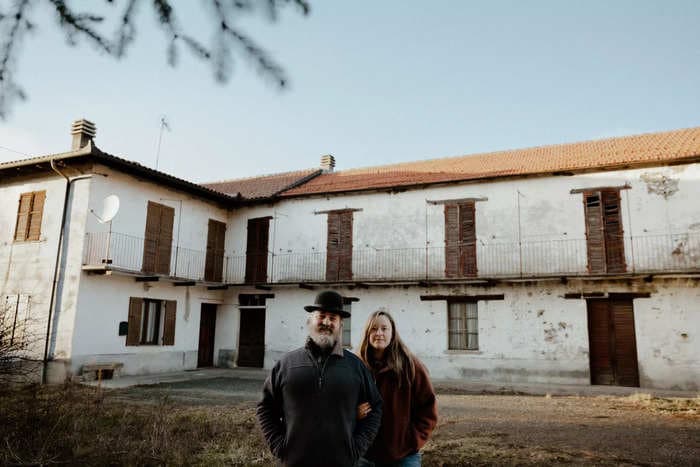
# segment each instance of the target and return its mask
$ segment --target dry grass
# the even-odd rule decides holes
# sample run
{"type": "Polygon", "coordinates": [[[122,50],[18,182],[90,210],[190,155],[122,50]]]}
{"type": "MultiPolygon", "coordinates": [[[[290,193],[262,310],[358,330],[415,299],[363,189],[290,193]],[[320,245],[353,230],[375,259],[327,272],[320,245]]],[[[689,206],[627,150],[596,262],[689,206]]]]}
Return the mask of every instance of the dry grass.
{"type": "Polygon", "coordinates": [[[700,395],[694,398],[663,398],[657,397],[644,393],[636,393],[619,400],[627,405],[657,413],[671,415],[685,418],[700,419],[700,395]]]}
{"type": "Polygon", "coordinates": [[[30,386],[21,391],[13,391],[0,394],[0,412],[4,421],[0,426],[0,465],[43,465],[57,463],[96,465],[270,465],[272,460],[257,430],[253,406],[249,403],[223,407],[193,408],[176,406],[164,398],[156,404],[128,404],[97,393],[94,388],[67,386],[63,388],[30,386]]]}

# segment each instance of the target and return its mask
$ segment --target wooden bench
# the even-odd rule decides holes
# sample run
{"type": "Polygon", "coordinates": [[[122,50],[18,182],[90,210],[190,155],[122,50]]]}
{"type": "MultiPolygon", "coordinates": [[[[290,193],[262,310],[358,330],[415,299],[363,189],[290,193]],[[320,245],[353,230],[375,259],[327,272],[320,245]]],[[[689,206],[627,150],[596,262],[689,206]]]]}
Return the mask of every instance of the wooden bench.
{"type": "Polygon", "coordinates": [[[100,363],[84,364],[81,369],[81,375],[84,381],[92,381],[98,379],[111,379],[115,377],[118,377],[120,372],[123,367],[123,363],[119,362],[104,362],[100,363]]]}

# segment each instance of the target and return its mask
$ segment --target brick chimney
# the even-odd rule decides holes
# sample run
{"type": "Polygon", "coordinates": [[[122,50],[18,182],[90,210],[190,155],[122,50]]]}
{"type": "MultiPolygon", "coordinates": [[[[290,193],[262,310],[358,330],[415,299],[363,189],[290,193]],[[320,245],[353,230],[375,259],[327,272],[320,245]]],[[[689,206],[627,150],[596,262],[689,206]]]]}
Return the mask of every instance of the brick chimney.
{"type": "Polygon", "coordinates": [[[325,173],[333,172],[335,167],[335,160],[334,156],[333,156],[329,154],[321,156],[320,163],[320,167],[323,171],[325,173]]]}
{"type": "Polygon", "coordinates": [[[74,151],[80,149],[88,144],[96,135],[96,127],[94,123],[84,119],[74,121],[71,128],[72,140],[72,150],[74,151]]]}

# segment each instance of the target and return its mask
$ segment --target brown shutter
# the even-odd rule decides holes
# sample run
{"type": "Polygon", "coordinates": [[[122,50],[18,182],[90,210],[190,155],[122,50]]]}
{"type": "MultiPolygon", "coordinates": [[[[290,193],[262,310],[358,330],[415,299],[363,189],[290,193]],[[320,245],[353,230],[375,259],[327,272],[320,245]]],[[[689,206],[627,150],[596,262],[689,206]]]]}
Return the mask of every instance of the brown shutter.
{"type": "Polygon", "coordinates": [[[160,229],[161,205],[153,202],[149,201],[147,207],[147,215],[145,231],[144,248],[142,270],[145,272],[155,272],[156,268],[156,261],[158,242],[160,229]]]}
{"type": "Polygon", "coordinates": [[[584,201],[587,247],[588,269],[590,273],[606,273],[606,262],[604,230],[600,192],[585,192],[583,195],[584,201]]]}
{"type": "Polygon", "coordinates": [[[176,313],[177,302],[169,300],[165,302],[164,332],[163,337],[163,345],[174,345],[175,339],[175,335],[176,313]]]}
{"type": "Polygon", "coordinates": [[[611,350],[611,323],[609,317],[608,300],[588,300],[588,321],[589,343],[589,352],[591,379],[591,383],[595,385],[609,385],[614,384],[614,375],[611,350]]]}
{"type": "Polygon", "coordinates": [[[340,233],[339,238],[340,242],[338,252],[338,276],[339,280],[352,280],[352,252],[353,246],[352,242],[353,234],[353,211],[344,211],[339,214],[340,233]]]}
{"type": "Polygon", "coordinates": [[[446,204],[444,207],[445,219],[445,274],[447,278],[452,278],[457,277],[459,273],[460,249],[459,209],[457,205],[450,205],[446,204]]]}
{"type": "Polygon", "coordinates": [[[606,190],[601,192],[603,213],[604,217],[605,247],[607,271],[613,273],[625,272],[626,268],[624,252],[624,246],[620,204],[620,194],[619,190],[606,190]]]}
{"type": "Polygon", "coordinates": [[[340,238],[340,216],[336,212],[328,213],[327,222],[327,242],[326,265],[326,281],[337,281],[339,278],[339,260],[340,238]]]}
{"type": "Polygon", "coordinates": [[[267,282],[267,268],[268,252],[269,230],[269,223],[270,217],[248,219],[247,245],[246,256],[246,268],[245,283],[267,282]]]}
{"type": "Polygon", "coordinates": [[[477,273],[476,240],[475,223],[475,201],[470,201],[459,205],[460,249],[460,272],[462,276],[471,277],[475,277],[477,273]]]}
{"type": "Polygon", "coordinates": [[[32,205],[33,193],[26,193],[20,195],[17,218],[15,234],[15,241],[25,241],[27,238],[27,232],[29,225],[29,219],[32,205]]]}
{"type": "Polygon", "coordinates": [[[170,268],[172,248],[174,217],[174,209],[168,206],[161,205],[160,210],[160,227],[157,245],[156,262],[156,270],[155,272],[166,275],[170,275],[170,268]]]}
{"type": "Polygon", "coordinates": [[[614,342],[615,376],[616,384],[622,386],[628,386],[635,387],[639,386],[638,367],[633,307],[633,303],[631,299],[624,300],[611,300],[610,305],[611,319],[614,325],[614,342]]]}
{"type": "Polygon", "coordinates": [[[210,281],[220,282],[222,278],[223,262],[224,256],[226,224],[215,220],[210,219],[208,226],[207,246],[205,268],[205,280],[210,281]]]}
{"type": "Polygon", "coordinates": [[[129,346],[139,345],[141,324],[143,309],[143,299],[136,297],[130,297],[128,320],[128,328],[126,340],[126,345],[129,346]]]}
{"type": "Polygon", "coordinates": [[[35,192],[33,199],[32,206],[29,218],[29,227],[27,236],[27,240],[36,241],[40,239],[42,219],[46,192],[44,190],[39,192],[35,192]]]}

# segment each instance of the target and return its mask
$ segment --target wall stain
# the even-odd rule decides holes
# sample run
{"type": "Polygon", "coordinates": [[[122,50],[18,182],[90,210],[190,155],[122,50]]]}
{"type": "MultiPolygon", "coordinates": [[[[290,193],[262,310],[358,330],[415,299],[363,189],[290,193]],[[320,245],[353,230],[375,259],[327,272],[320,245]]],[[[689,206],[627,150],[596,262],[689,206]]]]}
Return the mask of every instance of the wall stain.
{"type": "Polygon", "coordinates": [[[659,195],[666,199],[667,199],[674,195],[679,190],[678,186],[679,180],[667,176],[661,173],[655,173],[645,173],[640,176],[641,180],[647,184],[647,192],[659,195]]]}

